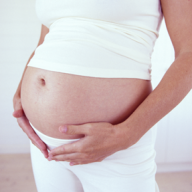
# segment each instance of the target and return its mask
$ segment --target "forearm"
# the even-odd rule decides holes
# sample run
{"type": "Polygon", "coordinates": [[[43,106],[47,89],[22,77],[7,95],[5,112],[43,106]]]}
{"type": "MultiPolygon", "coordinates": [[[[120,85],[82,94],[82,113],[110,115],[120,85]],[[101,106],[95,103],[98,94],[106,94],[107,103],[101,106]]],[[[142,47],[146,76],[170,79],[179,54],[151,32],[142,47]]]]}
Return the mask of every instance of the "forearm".
{"type": "Polygon", "coordinates": [[[175,107],[179,104],[192,88],[192,52],[187,52],[179,55],[167,71],[159,84],[151,93],[127,119],[123,123],[122,121],[121,125],[126,128],[124,130],[126,135],[131,134],[130,139],[129,137],[129,142],[133,144],[135,143],[135,138],[138,138],[138,140],[154,125],[162,118],[167,114],[175,107]]]}

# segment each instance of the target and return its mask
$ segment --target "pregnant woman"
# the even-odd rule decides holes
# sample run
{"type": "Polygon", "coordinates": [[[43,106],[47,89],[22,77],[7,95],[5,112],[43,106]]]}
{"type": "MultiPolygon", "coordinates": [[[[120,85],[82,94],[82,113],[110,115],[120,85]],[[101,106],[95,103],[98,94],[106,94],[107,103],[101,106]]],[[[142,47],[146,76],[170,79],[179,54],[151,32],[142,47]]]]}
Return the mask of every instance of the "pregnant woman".
{"type": "Polygon", "coordinates": [[[31,140],[31,156],[34,176],[38,192],[158,192],[159,190],[155,180],[156,168],[154,147],[156,134],[156,123],[169,112],[185,97],[192,87],[192,40],[191,35],[192,27],[191,23],[192,17],[192,1],[176,0],[116,0],[112,1],[106,0],[87,0],[81,1],[69,0],[36,0],[36,13],[42,24],[41,35],[38,46],[29,58],[13,100],[14,104],[14,111],[13,116],[17,118],[19,125],[31,140]],[[151,55],[156,41],[163,16],[175,50],[175,60],[162,79],[158,86],[153,90],[151,84],[151,55]]]}

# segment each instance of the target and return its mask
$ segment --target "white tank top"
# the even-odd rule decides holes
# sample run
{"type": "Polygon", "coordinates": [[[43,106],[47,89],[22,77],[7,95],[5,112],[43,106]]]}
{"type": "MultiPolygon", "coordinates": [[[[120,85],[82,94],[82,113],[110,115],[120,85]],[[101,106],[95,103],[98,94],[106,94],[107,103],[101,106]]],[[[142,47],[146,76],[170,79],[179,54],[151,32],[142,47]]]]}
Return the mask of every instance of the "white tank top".
{"type": "Polygon", "coordinates": [[[93,77],[112,78],[135,78],[151,80],[151,57],[156,39],[158,38],[159,30],[163,16],[161,9],[160,0],[36,0],[36,12],[38,17],[42,24],[49,28],[49,33],[46,35],[43,43],[35,49],[35,53],[28,65],[35,67],[57,72],[60,72],[93,77]]]}

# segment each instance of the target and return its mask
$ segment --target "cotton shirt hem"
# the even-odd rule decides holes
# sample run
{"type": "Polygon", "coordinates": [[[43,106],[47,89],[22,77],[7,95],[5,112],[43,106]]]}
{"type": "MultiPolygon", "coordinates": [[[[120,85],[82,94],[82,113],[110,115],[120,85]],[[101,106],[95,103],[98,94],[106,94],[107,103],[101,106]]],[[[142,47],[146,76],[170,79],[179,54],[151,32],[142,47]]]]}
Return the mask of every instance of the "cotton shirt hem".
{"type": "Polygon", "coordinates": [[[89,68],[81,66],[75,65],[66,64],[54,62],[47,61],[43,60],[39,60],[35,59],[35,60],[32,59],[28,65],[29,66],[39,68],[46,70],[57,72],[67,73],[77,75],[93,77],[104,78],[134,78],[147,80],[151,80],[151,77],[149,73],[133,70],[120,70],[114,69],[116,70],[111,69],[107,69],[93,68],[94,67],[89,68]]]}

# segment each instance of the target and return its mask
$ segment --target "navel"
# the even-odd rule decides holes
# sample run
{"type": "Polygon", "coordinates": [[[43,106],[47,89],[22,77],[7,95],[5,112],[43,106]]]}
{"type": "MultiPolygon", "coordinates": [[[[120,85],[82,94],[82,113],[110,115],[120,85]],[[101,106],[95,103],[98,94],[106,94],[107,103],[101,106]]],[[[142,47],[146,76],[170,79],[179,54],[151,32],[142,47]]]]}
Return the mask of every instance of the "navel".
{"type": "Polygon", "coordinates": [[[40,78],[40,84],[43,86],[45,86],[46,83],[44,78],[40,78]]]}

